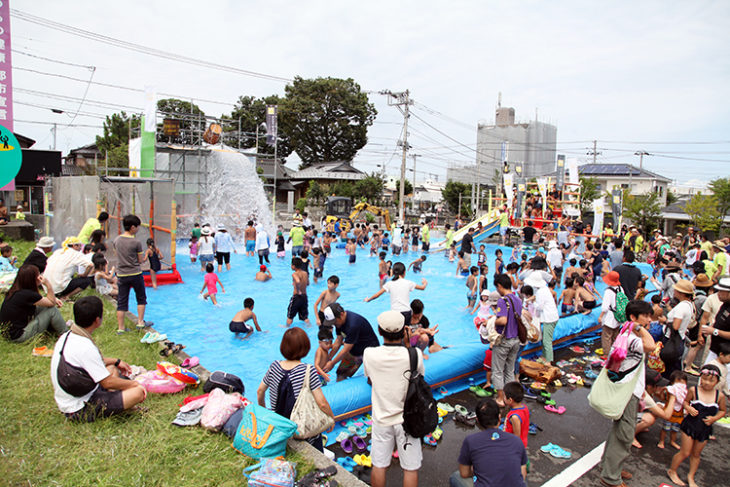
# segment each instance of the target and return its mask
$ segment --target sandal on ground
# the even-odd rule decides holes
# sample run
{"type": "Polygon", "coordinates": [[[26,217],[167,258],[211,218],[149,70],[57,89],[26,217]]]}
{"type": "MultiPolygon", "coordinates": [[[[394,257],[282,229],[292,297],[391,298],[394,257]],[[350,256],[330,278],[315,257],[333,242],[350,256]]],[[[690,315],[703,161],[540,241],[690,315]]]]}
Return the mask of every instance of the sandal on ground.
{"type": "Polygon", "coordinates": [[[554,413],[561,415],[565,413],[566,409],[564,406],[561,406],[557,407],[553,405],[547,405],[543,407],[546,411],[554,413]]]}
{"type": "Polygon", "coordinates": [[[152,322],[146,321],[143,323],[139,323],[139,321],[136,325],[136,328],[139,330],[153,326],[155,324],[152,322]]]}
{"type": "Polygon", "coordinates": [[[443,386],[436,391],[443,396],[447,396],[449,394],[447,389],[443,386]]]}
{"type": "Polygon", "coordinates": [[[184,359],[182,363],[181,362],[181,367],[186,368],[191,368],[196,366],[199,365],[199,358],[197,357],[190,357],[185,359],[184,359]]]}
{"type": "Polygon", "coordinates": [[[470,419],[465,415],[458,413],[456,413],[454,417],[455,422],[457,422],[469,427],[472,428],[476,425],[476,421],[470,419]]]}
{"type": "Polygon", "coordinates": [[[460,405],[455,405],[454,408],[455,412],[464,416],[468,415],[468,411],[464,406],[460,405]]]}
{"type": "Polygon", "coordinates": [[[424,436],[423,440],[425,444],[429,445],[430,446],[437,446],[438,443],[437,442],[430,433],[429,435],[424,436]]]}
{"type": "Polygon", "coordinates": [[[341,447],[344,452],[349,454],[353,452],[353,441],[348,437],[341,441],[340,444],[341,447]]]}
{"type": "Polygon", "coordinates": [[[454,412],[454,407],[447,403],[439,402],[438,404],[437,402],[437,407],[448,413],[449,412],[454,412]]]}
{"type": "Polygon", "coordinates": [[[437,441],[439,441],[441,438],[443,434],[443,429],[437,426],[435,430],[431,433],[431,436],[437,441]]]}
{"type": "Polygon", "coordinates": [[[352,436],[352,442],[354,446],[359,452],[363,452],[367,449],[367,445],[362,437],[358,436],[354,436],[353,438],[352,436]]]}

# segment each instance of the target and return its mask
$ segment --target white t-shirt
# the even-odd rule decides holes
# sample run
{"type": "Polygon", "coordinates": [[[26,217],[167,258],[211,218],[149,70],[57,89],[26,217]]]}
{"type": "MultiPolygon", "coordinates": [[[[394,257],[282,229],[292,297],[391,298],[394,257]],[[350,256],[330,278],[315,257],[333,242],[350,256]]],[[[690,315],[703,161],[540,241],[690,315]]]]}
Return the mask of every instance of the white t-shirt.
{"type": "Polygon", "coordinates": [[[59,293],[66,289],[73,276],[81,266],[84,270],[91,264],[82,253],[71,248],[64,250],[60,249],[55,252],[48,258],[47,265],[43,275],[50,283],[55,293],[59,293]]]}
{"type": "Polygon", "coordinates": [[[104,364],[100,351],[88,338],[77,335],[69,331],[61,335],[55,345],[51,363],[51,378],[54,390],[54,397],[61,412],[66,413],[71,413],[81,410],[96,390],[100,382],[110,375],[104,364]],[[60,357],[60,351],[68,335],[68,339],[64,351],[64,359],[71,365],[83,368],[97,384],[91,392],[81,397],[76,397],[67,393],[59,386],[57,378],[57,370],[60,357]]]}
{"type": "Polygon", "coordinates": [[[546,259],[551,268],[562,268],[563,262],[563,257],[562,252],[557,248],[549,249],[546,259]]]}
{"type": "Polygon", "coordinates": [[[213,237],[207,236],[202,236],[198,241],[198,256],[205,255],[214,255],[214,243],[215,241],[213,237]]]}
{"type": "Polygon", "coordinates": [[[557,322],[559,319],[559,314],[552,294],[549,288],[545,287],[541,287],[536,290],[535,308],[541,323],[548,323],[557,322]]]}
{"type": "Polygon", "coordinates": [[[81,275],[85,273],[89,265],[93,265],[92,260],[93,254],[94,253],[90,252],[86,254],[82,254],[86,263],[83,265],[78,266],[77,271],[78,274],[81,275]]]}
{"type": "Polygon", "coordinates": [[[714,322],[717,314],[723,303],[720,301],[718,293],[713,293],[706,299],[702,307],[702,311],[710,313],[708,325],[712,325],[714,322]]]}
{"type": "Polygon", "coordinates": [[[668,313],[667,318],[668,318],[666,326],[668,327],[672,326],[674,320],[678,318],[682,320],[678,331],[681,338],[684,339],[689,325],[691,321],[695,316],[695,312],[694,307],[690,301],[681,301],[668,313]]]}
{"type": "Polygon", "coordinates": [[[400,278],[394,281],[388,281],[383,285],[383,289],[390,294],[391,310],[402,312],[411,310],[410,305],[410,292],[415,289],[416,284],[412,281],[402,278],[400,278]]]}
{"type": "MultiPolygon", "coordinates": [[[[394,346],[384,345],[377,347],[369,347],[364,350],[363,359],[364,375],[370,378],[372,385],[372,392],[371,397],[372,403],[373,421],[379,425],[386,426],[398,425],[403,423],[403,411],[409,376],[410,362],[408,349],[400,345],[394,346]]],[[[425,374],[421,350],[416,348],[418,358],[417,369],[420,374],[425,374]]]]}
{"type": "Polygon", "coordinates": [[[269,240],[267,232],[265,230],[261,230],[257,232],[255,246],[256,250],[264,250],[269,248],[269,240]]]}
{"type": "Polygon", "coordinates": [[[613,288],[607,287],[604,292],[602,301],[601,312],[603,315],[602,325],[613,329],[617,328],[619,325],[613,314],[616,304],[616,293],[613,288]]]}
{"type": "Polygon", "coordinates": [[[392,232],[392,244],[397,247],[401,247],[402,245],[402,229],[399,227],[395,227],[392,232]]]}

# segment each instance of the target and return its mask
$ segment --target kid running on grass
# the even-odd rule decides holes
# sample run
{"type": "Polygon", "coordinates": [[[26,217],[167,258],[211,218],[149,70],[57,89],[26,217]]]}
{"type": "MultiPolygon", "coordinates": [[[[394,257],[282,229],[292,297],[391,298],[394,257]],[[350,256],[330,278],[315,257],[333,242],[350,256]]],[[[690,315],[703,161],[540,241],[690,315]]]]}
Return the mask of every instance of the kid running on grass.
{"type": "Polygon", "coordinates": [[[667,395],[671,395],[675,397],[675,402],[671,418],[668,420],[663,420],[659,441],[657,446],[664,450],[666,433],[670,431],[670,445],[679,450],[681,447],[676,441],[680,426],[684,418],[684,408],[683,404],[687,394],[687,376],[682,370],[676,370],[671,373],[670,380],[671,384],[666,389],[667,395]]]}
{"type": "Polygon", "coordinates": [[[291,267],[293,271],[292,276],[293,293],[287,311],[287,318],[286,322],[287,326],[292,325],[294,317],[298,314],[300,320],[303,320],[308,327],[310,324],[308,317],[308,300],[307,295],[308,275],[303,269],[303,261],[298,257],[292,258],[291,267]]]}
{"type": "Polygon", "coordinates": [[[204,283],[202,288],[200,292],[203,293],[203,297],[206,301],[210,297],[213,304],[216,305],[218,304],[216,299],[217,289],[217,285],[220,284],[221,290],[224,294],[226,292],[222,283],[214,272],[214,265],[211,263],[206,264],[206,265],[206,274],[204,278],[204,283]],[[207,292],[204,293],[202,292],[207,289],[207,292]]]}
{"type": "Polygon", "coordinates": [[[157,280],[156,273],[161,270],[161,260],[163,256],[162,252],[156,247],[154,239],[148,237],[147,242],[147,249],[145,254],[145,258],[149,260],[150,270],[149,269],[152,285],[155,290],[157,287],[157,280]]]}
{"type": "Polygon", "coordinates": [[[235,334],[237,338],[241,338],[239,334],[243,333],[247,334],[243,338],[244,339],[248,337],[254,332],[254,328],[244,322],[249,320],[253,320],[256,331],[260,332],[262,331],[257,321],[257,317],[253,311],[254,305],[254,300],[248,296],[243,302],[244,308],[236,313],[229,324],[229,330],[235,334]]]}
{"type": "Polygon", "coordinates": [[[679,486],[687,485],[679,477],[677,471],[680,464],[687,458],[691,456],[688,477],[689,487],[698,487],[694,479],[699,466],[701,453],[705,446],[712,432],[712,424],[724,417],[726,410],[726,397],[715,388],[720,378],[720,370],[715,366],[707,363],[700,371],[699,385],[689,389],[684,402],[684,408],[689,413],[682,422],[680,429],[682,433],[681,449],[673,457],[670,468],[667,472],[671,481],[679,486]]]}
{"type": "Polygon", "coordinates": [[[330,377],[324,370],[324,368],[331,357],[331,353],[333,345],[333,333],[330,327],[320,327],[318,334],[319,346],[316,351],[314,363],[316,371],[319,375],[323,386],[330,381],[330,377]]]}
{"type": "Polygon", "coordinates": [[[327,289],[321,293],[315,302],[314,307],[316,322],[320,327],[322,324],[324,308],[337,301],[341,294],[336,290],[340,282],[338,276],[334,275],[328,278],[327,283],[327,289]]]}

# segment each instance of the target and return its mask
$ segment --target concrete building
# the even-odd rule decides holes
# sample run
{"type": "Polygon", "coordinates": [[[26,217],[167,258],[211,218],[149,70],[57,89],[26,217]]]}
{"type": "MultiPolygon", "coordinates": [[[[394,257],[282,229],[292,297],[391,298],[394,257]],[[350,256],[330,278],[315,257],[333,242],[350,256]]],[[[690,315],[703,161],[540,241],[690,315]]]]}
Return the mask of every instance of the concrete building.
{"type": "Polygon", "coordinates": [[[463,183],[471,185],[478,180],[482,186],[495,187],[495,169],[482,165],[479,166],[479,171],[477,171],[477,165],[451,165],[451,163],[447,169],[446,181],[451,181],[463,183]]]}
{"type": "Polygon", "coordinates": [[[544,175],[555,170],[556,154],[557,126],[535,120],[524,123],[515,123],[515,108],[499,106],[496,111],[495,125],[479,124],[477,131],[477,164],[479,164],[479,171],[489,175],[487,179],[492,180],[496,171],[501,171],[503,162],[502,143],[506,141],[506,151],[507,161],[512,165],[518,162],[523,164],[525,178],[530,178],[544,175]]]}

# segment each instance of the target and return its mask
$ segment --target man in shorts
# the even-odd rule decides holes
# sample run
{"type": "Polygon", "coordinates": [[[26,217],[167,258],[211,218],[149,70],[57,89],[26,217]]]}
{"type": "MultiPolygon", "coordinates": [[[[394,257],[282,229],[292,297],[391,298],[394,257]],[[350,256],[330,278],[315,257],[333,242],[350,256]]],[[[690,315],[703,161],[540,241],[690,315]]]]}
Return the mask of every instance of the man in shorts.
{"type": "Polygon", "coordinates": [[[92,333],[102,325],[103,305],[101,299],[95,296],[86,296],[78,300],[73,306],[74,320],[71,330],[60,336],[54,348],[51,363],[51,377],[54,390],[54,397],[59,408],[70,420],[84,422],[93,422],[96,418],[113,415],[129,409],[146,399],[146,390],[137,381],[122,379],[121,374],[129,375],[131,371],[130,365],[118,358],[108,358],[103,356],[92,339],[92,333]],[[58,373],[62,353],[65,364],[82,369],[86,375],[85,380],[73,375],[69,377],[58,373]]]}
{"type": "Polygon", "coordinates": [[[337,336],[331,353],[333,358],[329,360],[324,368],[325,372],[331,371],[336,363],[340,362],[337,371],[337,381],[341,381],[352,376],[359,368],[363,361],[364,350],[369,347],[376,347],[380,344],[369,322],[362,316],[351,311],[345,311],[339,303],[335,302],[324,309],[323,314],[322,327],[334,328],[337,336]]]}
{"type": "MultiPolygon", "coordinates": [[[[422,457],[420,438],[411,437],[403,430],[403,412],[410,368],[410,361],[408,349],[402,346],[405,330],[405,318],[399,311],[390,310],[382,313],[377,317],[379,334],[383,337],[383,345],[365,349],[363,357],[364,373],[372,382],[372,445],[371,454],[373,467],[371,477],[371,486],[376,487],[384,487],[386,483],[386,471],[390,464],[393,451],[397,448],[400,466],[403,470],[403,487],[418,486],[418,471],[421,467],[422,457]]],[[[423,358],[420,350],[416,348],[418,373],[424,374],[423,358]]]]}
{"type": "Polygon", "coordinates": [[[245,249],[247,256],[254,256],[256,239],[256,230],[254,227],[254,223],[251,219],[247,222],[247,226],[244,231],[245,249]]]}
{"type": "Polygon", "coordinates": [[[116,272],[118,279],[117,312],[118,334],[125,333],[124,318],[129,308],[129,299],[130,289],[134,289],[137,306],[138,315],[137,329],[141,329],[152,325],[152,323],[144,321],[145,308],[147,304],[144,280],[141,269],[141,264],[145,259],[145,254],[141,242],[135,238],[141,224],[140,219],[135,215],[126,215],[123,219],[124,232],[112,242],[117,255],[117,268],[116,272]]]}

